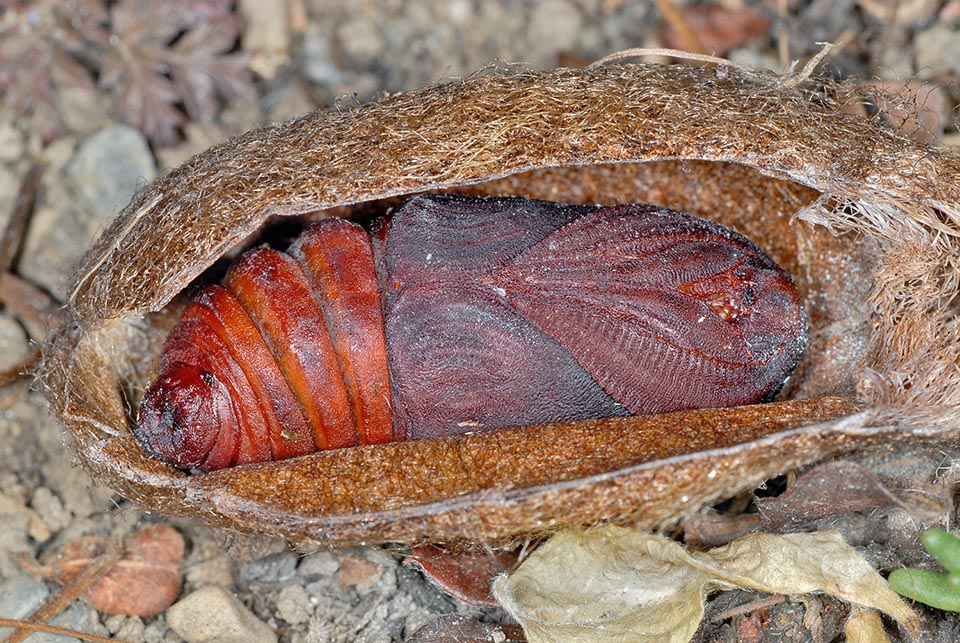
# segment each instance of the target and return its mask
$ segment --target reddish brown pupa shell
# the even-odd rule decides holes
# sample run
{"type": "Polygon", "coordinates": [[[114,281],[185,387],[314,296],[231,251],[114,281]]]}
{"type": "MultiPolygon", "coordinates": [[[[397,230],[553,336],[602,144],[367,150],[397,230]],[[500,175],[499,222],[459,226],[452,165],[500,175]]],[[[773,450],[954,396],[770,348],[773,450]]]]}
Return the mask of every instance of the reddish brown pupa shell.
{"type": "Polygon", "coordinates": [[[330,219],[308,230],[286,253],[261,249],[245,254],[229,271],[222,286],[207,286],[196,295],[166,342],[158,379],[143,399],[136,435],[149,451],[177,467],[209,470],[236,464],[291,457],[322,449],[557,421],[749,404],[773,395],[798,362],[805,343],[805,318],[793,280],[756,246],[727,227],[689,215],[646,205],[588,207],[517,198],[476,198],[431,194],[412,199],[378,225],[372,243],[360,226],[330,219]]]}

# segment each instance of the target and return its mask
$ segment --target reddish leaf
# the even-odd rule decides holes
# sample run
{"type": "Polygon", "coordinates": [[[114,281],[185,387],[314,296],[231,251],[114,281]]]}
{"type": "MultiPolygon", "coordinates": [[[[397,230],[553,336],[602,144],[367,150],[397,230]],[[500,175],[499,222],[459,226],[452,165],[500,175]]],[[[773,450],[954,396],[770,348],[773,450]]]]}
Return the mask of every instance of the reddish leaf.
{"type": "MultiPolygon", "coordinates": [[[[728,7],[716,4],[683,7],[680,12],[698,38],[706,52],[715,55],[722,56],[731,50],[743,45],[751,39],[767,32],[771,26],[770,19],[749,6],[728,7]]],[[[664,46],[684,50],[684,42],[679,33],[671,28],[667,28],[660,36],[664,46]]]]}
{"type": "MultiPolygon", "coordinates": [[[[120,561],[87,589],[83,597],[97,610],[104,613],[149,616],[160,613],[175,601],[181,590],[181,577],[178,567],[184,552],[184,542],[182,536],[170,527],[156,524],[124,539],[124,552],[120,561]]],[[[33,570],[46,578],[66,585],[111,548],[105,538],[89,536],[66,543],[55,554],[54,559],[49,565],[33,570]]]]}
{"type": "Polygon", "coordinates": [[[450,551],[438,546],[431,545],[414,548],[411,554],[403,562],[417,564],[429,579],[448,594],[466,603],[481,606],[499,607],[499,603],[491,596],[491,588],[494,578],[499,575],[511,572],[515,568],[519,557],[516,552],[503,552],[498,554],[484,553],[467,553],[450,551]]]}
{"type": "Polygon", "coordinates": [[[762,498],[757,500],[760,517],[760,526],[764,531],[787,532],[818,519],[852,511],[862,511],[884,506],[898,505],[903,507],[901,500],[869,471],[860,465],[849,461],[838,461],[820,465],[806,472],[781,496],[774,498],[762,498]]]}

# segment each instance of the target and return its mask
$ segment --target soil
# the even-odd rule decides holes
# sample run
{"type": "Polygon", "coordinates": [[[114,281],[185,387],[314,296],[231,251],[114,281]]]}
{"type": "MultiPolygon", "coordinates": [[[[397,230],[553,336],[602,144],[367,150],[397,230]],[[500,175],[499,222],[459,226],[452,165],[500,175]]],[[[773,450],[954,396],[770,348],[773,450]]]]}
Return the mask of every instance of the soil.
{"type": "MultiPolygon", "coordinates": [[[[4,93],[0,83],[0,224],[13,212],[17,191],[33,159],[45,164],[23,249],[12,267],[14,273],[61,302],[73,264],[140,185],[213,143],[257,125],[466,75],[492,63],[505,61],[535,68],[579,65],[631,47],[703,48],[743,64],[780,71],[811,59],[824,40],[842,44],[826,59],[821,72],[847,82],[913,93],[901,124],[927,142],[960,146],[954,114],[960,98],[960,0],[813,0],[694,2],[672,0],[697,38],[684,37],[656,4],[629,0],[457,0],[373,1],[289,0],[264,13],[254,0],[240,1],[236,10],[248,21],[238,50],[248,55],[256,97],[230,103],[204,122],[184,122],[173,145],[158,145],[92,97],[74,94],[76,110],[88,109],[89,118],[71,117],[63,133],[47,141],[3,109],[4,93]]],[[[184,538],[186,554],[179,566],[183,598],[202,588],[221,587],[240,601],[200,605],[196,620],[236,608],[239,621],[252,617],[266,629],[205,630],[167,611],[154,616],[111,615],[78,598],[53,624],[130,642],[222,640],[337,641],[402,641],[443,615],[446,619],[416,640],[513,640],[516,630],[496,628],[510,618],[495,608],[470,606],[446,595],[403,559],[400,548],[367,548],[333,552],[301,550],[280,541],[219,532],[199,523],[146,514],[88,478],[64,444],[62,430],[25,376],[0,387],[0,617],[23,618],[63,586],[28,573],[64,545],[92,535],[113,543],[152,524],[170,525],[184,538]]],[[[911,512],[896,507],[844,513],[803,527],[836,527],[883,572],[904,565],[931,565],[917,541],[921,525],[953,523],[952,454],[920,449],[871,463],[905,485],[913,482],[939,501],[933,510],[911,512]]],[[[780,602],[750,610],[758,595],[728,591],[713,599],[696,641],[830,641],[842,636],[847,607],[831,599],[780,602]]],[[[0,371],[28,363],[32,350],[43,338],[42,318],[9,304],[0,313],[0,371]]],[[[960,641],[960,624],[954,616],[921,607],[925,641],[960,641]]]]}

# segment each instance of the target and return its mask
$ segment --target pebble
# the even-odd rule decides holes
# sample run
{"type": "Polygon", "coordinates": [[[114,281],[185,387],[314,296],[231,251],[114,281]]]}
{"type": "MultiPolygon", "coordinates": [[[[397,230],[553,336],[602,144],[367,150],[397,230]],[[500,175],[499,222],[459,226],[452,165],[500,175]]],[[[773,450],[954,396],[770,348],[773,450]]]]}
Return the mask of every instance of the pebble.
{"type": "MultiPolygon", "coordinates": [[[[37,610],[49,596],[50,591],[45,584],[25,574],[17,574],[0,582],[0,616],[15,619],[24,619],[37,610]]],[[[89,632],[98,624],[96,615],[90,608],[80,601],[76,601],[50,621],[51,625],[82,632],[89,632]]],[[[29,639],[30,643],[68,643],[79,642],[78,638],[58,636],[41,632],[32,634],[29,639]]],[[[0,637],[5,637],[11,632],[11,628],[0,628],[0,637]]]]}
{"type": "Polygon", "coordinates": [[[120,210],[127,204],[135,191],[156,175],[155,162],[144,138],[138,131],[127,126],[116,126],[101,130],[87,138],[78,146],[61,173],[52,166],[45,173],[43,199],[34,212],[19,269],[22,276],[47,289],[64,300],[67,295],[65,284],[81,256],[120,210]]]}
{"type": "Polygon", "coordinates": [[[308,622],[314,613],[308,594],[302,585],[288,585],[281,590],[277,597],[276,602],[277,615],[289,624],[295,625],[308,622]]]}
{"type": "Polygon", "coordinates": [[[199,589],[176,603],[166,611],[167,626],[189,643],[277,643],[277,634],[261,621],[232,594],[221,587],[210,586],[199,589]]]}
{"type": "Polygon", "coordinates": [[[365,67],[376,63],[384,52],[384,41],[378,28],[363,16],[359,15],[350,18],[340,25],[337,31],[337,35],[344,54],[353,66],[365,67]]]}
{"type": "Polygon", "coordinates": [[[336,553],[328,551],[321,551],[303,557],[298,564],[296,572],[304,581],[308,583],[315,582],[319,580],[332,578],[340,569],[340,558],[336,553]]]}
{"type": "Polygon", "coordinates": [[[8,315],[0,313],[0,372],[20,366],[30,353],[27,336],[22,326],[8,315]]]}
{"type": "Polygon", "coordinates": [[[325,87],[330,88],[341,83],[343,79],[343,74],[334,63],[331,56],[331,46],[329,33],[320,23],[311,23],[307,28],[303,36],[299,64],[301,71],[312,82],[325,87]]]}
{"type": "Polygon", "coordinates": [[[921,79],[933,78],[947,69],[955,74],[960,73],[960,34],[956,28],[942,24],[937,24],[916,35],[913,41],[916,51],[916,58],[917,76],[921,79]]]}
{"type": "Polygon", "coordinates": [[[291,551],[281,551],[247,563],[239,572],[238,577],[241,582],[278,583],[283,583],[293,578],[296,572],[297,562],[296,556],[291,551]]]}
{"type": "Polygon", "coordinates": [[[129,202],[135,191],[156,176],[156,165],[146,140],[138,130],[128,126],[119,125],[100,130],[83,141],[66,169],[67,179],[92,212],[101,217],[111,217],[120,211],[129,202]]]}
{"type": "Polygon", "coordinates": [[[538,55],[529,61],[541,68],[550,68],[555,64],[557,55],[561,49],[575,47],[583,27],[581,17],[578,9],[565,0],[545,0],[534,5],[529,16],[526,36],[530,51],[539,51],[538,55]],[[546,42],[555,43],[556,49],[552,50],[541,45],[546,42]]]}
{"type": "Polygon", "coordinates": [[[23,157],[25,149],[24,143],[24,138],[22,132],[9,120],[0,121],[0,162],[14,162],[23,157]]]}
{"type": "Polygon", "coordinates": [[[31,498],[31,505],[38,514],[50,531],[54,533],[58,532],[71,523],[71,512],[66,509],[60,499],[48,487],[38,487],[34,492],[31,498]]]}

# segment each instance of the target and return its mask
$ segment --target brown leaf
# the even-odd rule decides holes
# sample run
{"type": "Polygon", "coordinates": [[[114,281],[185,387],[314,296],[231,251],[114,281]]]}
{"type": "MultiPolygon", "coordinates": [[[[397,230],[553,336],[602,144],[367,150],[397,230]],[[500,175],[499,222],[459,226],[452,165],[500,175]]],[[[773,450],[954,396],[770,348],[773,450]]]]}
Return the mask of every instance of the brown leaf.
{"type": "MultiPolygon", "coordinates": [[[[767,32],[771,25],[769,18],[749,6],[729,7],[717,4],[707,4],[680,8],[681,14],[702,45],[706,53],[722,56],[752,39],[767,32]]],[[[665,47],[680,49],[685,49],[685,41],[674,28],[666,28],[661,34],[661,39],[665,47]]]]}
{"type": "Polygon", "coordinates": [[[499,603],[491,596],[491,589],[494,578],[499,575],[511,572],[516,566],[519,556],[515,551],[502,552],[497,554],[484,552],[478,553],[470,553],[454,551],[431,545],[412,548],[412,553],[402,562],[415,564],[420,567],[426,577],[451,596],[471,605],[498,607],[499,603]]]}
{"type": "MultiPolygon", "coordinates": [[[[117,564],[87,589],[83,596],[98,611],[110,614],[150,616],[160,613],[175,601],[181,590],[181,577],[178,567],[184,552],[184,542],[182,536],[172,528],[156,523],[124,539],[124,553],[117,564]]],[[[110,544],[105,538],[88,536],[66,543],[56,552],[54,561],[45,567],[35,570],[48,579],[67,584],[108,551],[110,544]]]]}
{"type": "Polygon", "coordinates": [[[765,531],[788,532],[821,518],[852,511],[862,511],[884,506],[904,506],[900,499],[863,466],[850,461],[837,461],[820,465],[803,474],[790,489],[777,498],[761,498],[757,500],[760,516],[760,525],[765,531]]]}

